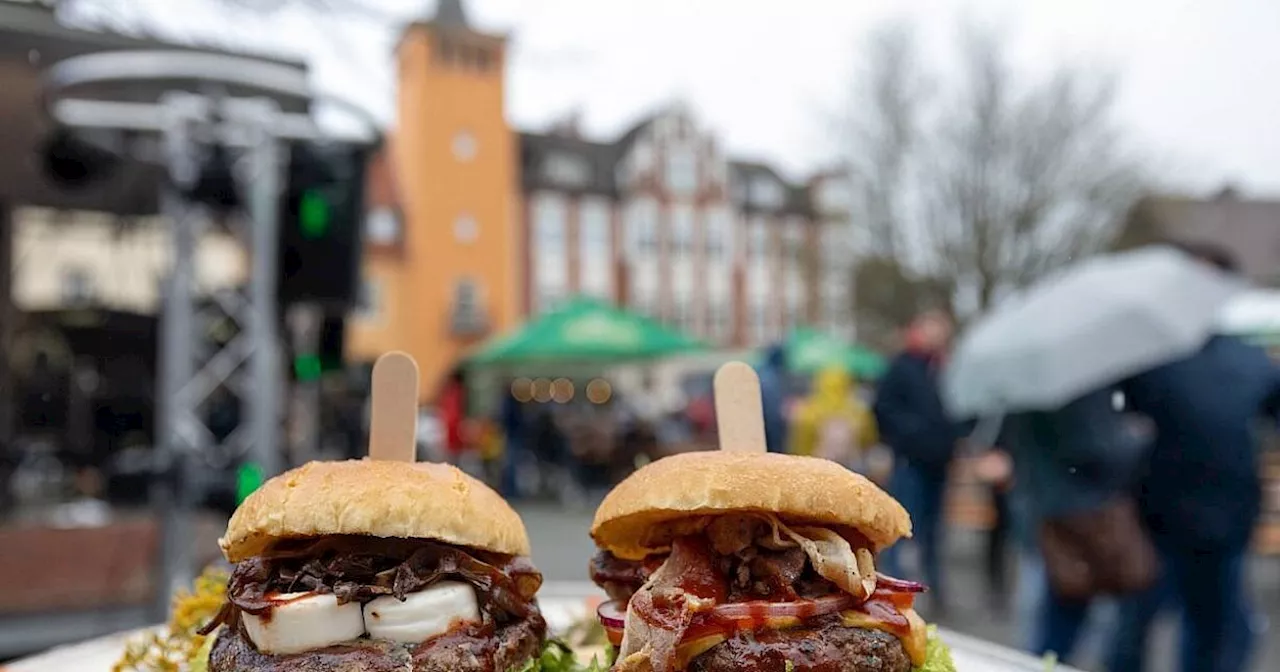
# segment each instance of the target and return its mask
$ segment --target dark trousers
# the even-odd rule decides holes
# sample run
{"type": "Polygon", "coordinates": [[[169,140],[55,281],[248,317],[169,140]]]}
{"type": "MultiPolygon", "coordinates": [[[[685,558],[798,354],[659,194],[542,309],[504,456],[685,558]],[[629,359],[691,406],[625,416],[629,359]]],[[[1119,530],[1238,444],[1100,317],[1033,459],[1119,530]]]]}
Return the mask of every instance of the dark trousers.
{"type": "Polygon", "coordinates": [[[1164,606],[1175,605],[1181,607],[1181,635],[1180,660],[1182,672],[1241,672],[1246,669],[1253,642],[1251,610],[1247,599],[1245,581],[1246,548],[1207,552],[1197,552],[1161,543],[1161,558],[1165,575],[1157,586],[1146,593],[1129,598],[1121,607],[1121,620],[1110,662],[1112,672],[1141,672],[1150,625],[1164,606]]]}
{"type": "Polygon", "coordinates": [[[1120,601],[1118,620],[1107,664],[1110,672],[1141,672],[1146,669],[1146,663],[1150,632],[1152,626],[1162,611],[1176,605],[1176,590],[1172,584],[1170,572],[1163,572],[1159,581],[1147,591],[1126,597],[1120,601]]]}
{"type": "Polygon", "coordinates": [[[529,461],[523,436],[518,432],[511,432],[506,436],[500,485],[503,496],[507,498],[517,498],[526,493],[520,492],[519,478],[521,467],[529,461]]]}
{"type": "MultiPolygon", "coordinates": [[[[947,474],[946,469],[923,469],[901,460],[894,468],[890,486],[891,494],[901,502],[910,514],[914,529],[912,539],[919,551],[921,579],[928,585],[933,604],[937,606],[945,605],[945,593],[941,567],[947,474]]],[[[900,555],[901,542],[882,552],[880,562],[891,575],[904,576],[900,555]]]]}
{"type": "Polygon", "coordinates": [[[1008,575],[1007,566],[1009,533],[1011,526],[1008,492],[995,486],[991,490],[991,497],[995,518],[993,525],[987,536],[986,567],[988,587],[992,597],[1002,601],[1008,597],[1008,575]]]}
{"type": "Polygon", "coordinates": [[[1053,651],[1061,661],[1069,659],[1073,653],[1088,615],[1090,605],[1090,601],[1070,601],[1060,598],[1049,589],[1046,581],[1046,593],[1042,602],[1038,628],[1032,653],[1040,657],[1053,651]]]}

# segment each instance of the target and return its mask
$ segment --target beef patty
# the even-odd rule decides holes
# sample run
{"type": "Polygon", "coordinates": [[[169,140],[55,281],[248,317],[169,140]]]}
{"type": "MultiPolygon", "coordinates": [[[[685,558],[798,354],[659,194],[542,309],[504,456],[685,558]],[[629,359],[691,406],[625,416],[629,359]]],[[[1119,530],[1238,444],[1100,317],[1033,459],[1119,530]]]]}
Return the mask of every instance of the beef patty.
{"type": "Polygon", "coordinates": [[[299,654],[272,655],[259,652],[239,628],[226,627],[219,633],[210,655],[209,672],[508,672],[540,654],[546,632],[546,623],[537,611],[527,618],[500,626],[495,630],[479,626],[465,627],[417,645],[399,644],[383,640],[363,640],[299,654]]]}
{"type": "Polygon", "coordinates": [[[694,659],[689,666],[689,672],[740,672],[746,670],[784,670],[789,660],[795,672],[910,672],[912,665],[900,640],[894,635],[879,631],[843,626],[837,617],[813,621],[810,628],[738,634],[694,659]]]}

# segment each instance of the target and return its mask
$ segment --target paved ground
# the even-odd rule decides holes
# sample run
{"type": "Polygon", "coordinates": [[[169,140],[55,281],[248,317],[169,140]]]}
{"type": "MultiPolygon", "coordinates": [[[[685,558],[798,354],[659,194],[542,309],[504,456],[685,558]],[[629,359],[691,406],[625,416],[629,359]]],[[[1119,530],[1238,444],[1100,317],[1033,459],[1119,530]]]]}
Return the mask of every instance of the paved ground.
{"type": "MultiPolygon", "coordinates": [[[[957,529],[949,534],[946,567],[950,573],[952,608],[948,618],[938,622],[948,628],[1011,646],[1017,646],[1018,633],[1012,615],[999,613],[990,605],[981,571],[981,539],[977,533],[957,529]]],[[[548,580],[581,580],[586,576],[585,564],[595,549],[587,535],[591,519],[591,510],[567,511],[560,507],[547,504],[521,504],[518,508],[525,520],[533,542],[535,561],[548,580]]],[[[1273,557],[1256,561],[1252,574],[1253,594],[1260,612],[1257,641],[1260,648],[1253,668],[1259,672],[1280,670],[1280,638],[1273,636],[1272,623],[1280,624],[1280,558],[1273,557]]],[[[1154,644],[1153,670],[1175,671],[1172,655],[1175,646],[1176,628],[1167,618],[1157,633],[1154,644]]],[[[1076,661],[1083,669],[1097,669],[1096,661],[1087,659],[1076,661]]]]}

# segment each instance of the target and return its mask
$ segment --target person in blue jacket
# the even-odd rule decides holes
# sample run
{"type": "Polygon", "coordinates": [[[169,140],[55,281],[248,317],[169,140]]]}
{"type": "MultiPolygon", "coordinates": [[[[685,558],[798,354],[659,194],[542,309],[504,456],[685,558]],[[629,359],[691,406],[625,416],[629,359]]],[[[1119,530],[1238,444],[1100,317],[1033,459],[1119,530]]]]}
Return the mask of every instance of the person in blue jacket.
{"type": "MultiPolygon", "coordinates": [[[[912,518],[914,530],[913,540],[918,547],[923,577],[930,587],[934,609],[945,610],[945,583],[941,574],[940,556],[943,539],[944,498],[948,473],[957,445],[963,434],[962,426],[947,415],[939,394],[938,380],[953,330],[951,319],[943,312],[931,311],[917,316],[907,328],[905,348],[893,360],[878,384],[874,412],[882,441],[893,451],[895,466],[890,485],[891,493],[906,507],[912,518]]],[[[902,573],[898,553],[899,544],[883,553],[881,562],[890,573],[902,573]]]]}
{"type": "MultiPolygon", "coordinates": [[[[1149,626],[1163,608],[1180,606],[1182,614],[1181,668],[1185,672],[1233,672],[1246,669],[1253,637],[1245,580],[1245,564],[1249,541],[1261,510],[1261,487],[1256,430],[1263,416],[1274,422],[1280,413],[1280,370],[1261,349],[1232,336],[1216,336],[1194,354],[1136,376],[1122,384],[1131,407],[1153,421],[1156,439],[1146,459],[1138,491],[1139,507],[1163,561],[1163,581],[1145,593],[1123,602],[1109,667],[1112,672],[1143,670],[1149,626]]],[[[1173,247],[1226,275],[1238,275],[1239,268],[1232,252],[1210,243],[1177,243],[1173,247]]]]}
{"type": "Polygon", "coordinates": [[[1180,654],[1183,672],[1236,672],[1246,669],[1252,638],[1245,575],[1248,545],[1260,513],[1262,496],[1256,423],[1265,415],[1274,419],[1280,411],[1280,372],[1262,349],[1231,336],[1215,336],[1197,353],[1138,375],[1123,384],[1130,408],[1150,418],[1156,432],[1138,490],[1140,512],[1160,554],[1165,580],[1154,592],[1125,601],[1112,670],[1126,669],[1140,659],[1148,623],[1163,604],[1181,605],[1183,630],[1180,654]]]}
{"type": "Polygon", "coordinates": [[[783,453],[787,451],[788,439],[788,427],[785,412],[788,388],[788,378],[786,356],[784,347],[778,343],[769,347],[764,354],[764,360],[758,371],[760,381],[767,448],[769,452],[783,453]]]}

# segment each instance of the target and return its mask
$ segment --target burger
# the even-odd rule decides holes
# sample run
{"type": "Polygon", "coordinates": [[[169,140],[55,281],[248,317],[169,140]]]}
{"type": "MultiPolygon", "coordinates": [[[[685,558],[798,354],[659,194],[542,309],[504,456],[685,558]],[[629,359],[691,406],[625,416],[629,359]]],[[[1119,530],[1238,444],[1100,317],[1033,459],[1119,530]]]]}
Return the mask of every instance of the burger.
{"type": "Polygon", "coordinates": [[[597,611],[601,623],[619,649],[614,670],[625,672],[741,671],[834,672],[954,672],[947,649],[930,632],[912,606],[923,585],[885,576],[875,570],[875,554],[911,532],[909,515],[898,502],[865,478],[825,459],[777,454],[715,451],[687,453],[658,460],[636,471],[606,496],[596,513],[591,534],[599,550],[590,563],[591,579],[610,595],[597,611]]]}
{"type": "Polygon", "coordinates": [[[543,577],[529,560],[530,544],[520,517],[496,492],[450,465],[363,460],[339,462],[314,462],[271,479],[244,501],[232,516],[219,546],[233,566],[224,606],[202,634],[221,628],[208,655],[209,672],[494,672],[538,670],[548,630],[535,598],[543,577]]]}

